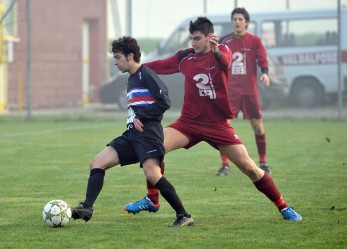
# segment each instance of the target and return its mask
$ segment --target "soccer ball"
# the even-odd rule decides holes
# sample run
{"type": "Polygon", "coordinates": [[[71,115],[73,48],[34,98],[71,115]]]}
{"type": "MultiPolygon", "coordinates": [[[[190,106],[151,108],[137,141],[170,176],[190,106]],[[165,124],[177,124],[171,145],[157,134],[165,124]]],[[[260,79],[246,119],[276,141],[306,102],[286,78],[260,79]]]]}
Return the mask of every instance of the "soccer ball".
{"type": "Polygon", "coordinates": [[[52,200],[47,203],[44,207],[42,214],[43,219],[46,224],[51,227],[61,227],[66,226],[69,222],[71,218],[72,213],[71,209],[68,204],[64,201],[60,200],[52,200]]]}

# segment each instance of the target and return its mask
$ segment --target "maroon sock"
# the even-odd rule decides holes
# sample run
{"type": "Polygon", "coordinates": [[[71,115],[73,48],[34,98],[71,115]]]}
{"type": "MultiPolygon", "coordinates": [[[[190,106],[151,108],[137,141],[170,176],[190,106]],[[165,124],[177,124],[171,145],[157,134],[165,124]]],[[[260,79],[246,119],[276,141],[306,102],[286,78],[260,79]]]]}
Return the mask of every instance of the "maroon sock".
{"type": "Polygon", "coordinates": [[[255,138],[258,151],[259,158],[259,162],[261,163],[265,163],[266,161],[266,138],[265,133],[261,135],[255,135],[255,138]]]}
{"type": "Polygon", "coordinates": [[[284,208],[288,207],[288,206],[281,195],[275,184],[273,180],[268,173],[265,173],[263,177],[258,181],[253,183],[254,184],[258,190],[267,196],[275,205],[279,210],[280,211],[284,208]]]}
{"type": "Polygon", "coordinates": [[[222,165],[225,166],[229,166],[229,161],[228,157],[224,156],[221,156],[222,165]]]}

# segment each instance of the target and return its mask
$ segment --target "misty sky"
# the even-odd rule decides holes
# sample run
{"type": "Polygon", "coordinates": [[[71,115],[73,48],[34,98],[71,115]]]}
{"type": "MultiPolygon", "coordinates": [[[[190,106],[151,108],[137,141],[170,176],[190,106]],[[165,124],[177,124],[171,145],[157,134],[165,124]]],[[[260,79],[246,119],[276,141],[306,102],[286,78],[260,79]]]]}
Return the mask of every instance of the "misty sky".
{"type": "MultiPolygon", "coordinates": [[[[230,13],[234,7],[235,0],[132,0],[132,36],[139,38],[147,37],[156,38],[166,38],[176,26],[185,18],[194,15],[199,15],[204,14],[204,1],[206,4],[207,13],[230,13]]],[[[256,0],[237,0],[238,6],[246,8],[252,17],[252,12],[263,11],[268,11],[285,10],[287,5],[287,1],[289,1],[289,7],[292,9],[312,9],[313,5],[316,8],[337,8],[337,0],[265,0],[260,1],[256,0]]],[[[109,37],[114,38],[121,35],[128,35],[126,26],[127,22],[126,7],[126,0],[117,0],[119,11],[118,10],[120,25],[118,29],[109,24],[109,37]]],[[[347,0],[341,0],[342,5],[347,6],[347,0]]]]}

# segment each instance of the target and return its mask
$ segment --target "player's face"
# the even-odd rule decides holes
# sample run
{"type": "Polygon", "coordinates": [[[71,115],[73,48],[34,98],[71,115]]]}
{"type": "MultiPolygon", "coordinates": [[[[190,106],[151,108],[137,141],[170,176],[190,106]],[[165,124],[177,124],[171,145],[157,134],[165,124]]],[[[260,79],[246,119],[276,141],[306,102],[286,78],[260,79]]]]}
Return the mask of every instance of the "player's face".
{"type": "Polygon", "coordinates": [[[237,13],[236,12],[233,16],[232,23],[233,29],[235,34],[238,35],[243,35],[246,31],[248,23],[244,17],[243,14],[237,13]]]}
{"type": "Polygon", "coordinates": [[[125,72],[129,72],[130,68],[129,59],[123,53],[117,52],[118,53],[113,52],[114,64],[120,71],[124,73],[125,72]]]}
{"type": "Polygon", "coordinates": [[[191,40],[191,45],[194,50],[196,54],[203,54],[210,51],[210,46],[208,37],[207,37],[202,33],[199,31],[197,31],[189,35],[189,37],[191,40]]]}

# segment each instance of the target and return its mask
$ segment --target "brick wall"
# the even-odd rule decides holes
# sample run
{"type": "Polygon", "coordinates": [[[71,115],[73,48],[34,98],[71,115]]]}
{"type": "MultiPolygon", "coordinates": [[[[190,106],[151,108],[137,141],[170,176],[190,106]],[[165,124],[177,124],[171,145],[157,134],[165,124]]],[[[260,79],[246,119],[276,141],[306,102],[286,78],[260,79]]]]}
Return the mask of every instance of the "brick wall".
{"type": "MultiPolygon", "coordinates": [[[[90,102],[98,102],[99,88],[106,79],[107,53],[108,47],[107,43],[106,6],[106,0],[33,0],[31,4],[31,32],[32,54],[31,58],[32,108],[77,106],[82,104],[82,24],[87,20],[90,24],[90,64],[89,68],[90,90],[90,102]]],[[[26,75],[27,55],[27,28],[26,1],[18,1],[18,35],[21,41],[14,45],[14,62],[9,65],[8,106],[10,110],[17,108],[21,100],[25,109],[26,103],[26,93],[27,79],[26,75]],[[22,77],[22,87],[18,82],[22,77]]]]}

